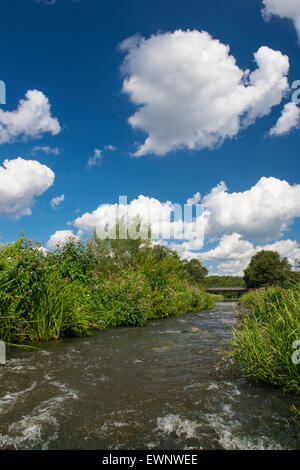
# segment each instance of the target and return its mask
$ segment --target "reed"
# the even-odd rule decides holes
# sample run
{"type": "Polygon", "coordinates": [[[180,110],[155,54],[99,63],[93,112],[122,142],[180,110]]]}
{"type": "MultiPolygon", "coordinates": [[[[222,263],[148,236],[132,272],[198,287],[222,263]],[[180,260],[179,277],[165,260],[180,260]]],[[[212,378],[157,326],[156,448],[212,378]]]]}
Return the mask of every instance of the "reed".
{"type": "Polygon", "coordinates": [[[240,365],[242,371],[247,377],[279,387],[285,392],[300,394],[300,365],[294,363],[292,358],[295,351],[292,346],[295,340],[300,340],[300,284],[296,284],[286,289],[277,287],[262,291],[251,292],[242,297],[240,302],[244,307],[239,319],[239,326],[233,329],[233,337],[231,342],[232,350],[230,354],[233,360],[240,365]]]}
{"type": "Polygon", "coordinates": [[[142,326],[151,318],[163,318],[205,308],[211,308],[215,305],[214,301],[191,275],[186,266],[173,251],[145,245],[140,241],[119,240],[115,246],[106,245],[96,239],[83,242],[70,241],[65,246],[45,255],[37,244],[27,239],[22,235],[17,242],[4,246],[0,250],[0,339],[8,344],[24,344],[55,340],[65,336],[79,336],[90,335],[96,328],[101,329],[114,326],[142,326]]]}

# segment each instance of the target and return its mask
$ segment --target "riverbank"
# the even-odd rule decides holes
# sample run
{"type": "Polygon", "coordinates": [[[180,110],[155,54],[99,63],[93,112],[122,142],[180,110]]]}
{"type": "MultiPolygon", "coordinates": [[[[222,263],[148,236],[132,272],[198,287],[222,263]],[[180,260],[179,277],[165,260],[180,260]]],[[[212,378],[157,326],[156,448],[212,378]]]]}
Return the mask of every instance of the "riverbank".
{"type": "Polygon", "coordinates": [[[295,402],[291,407],[295,422],[300,426],[300,305],[300,284],[297,283],[286,289],[275,287],[265,290],[252,291],[244,295],[239,302],[244,308],[239,318],[239,327],[233,329],[233,338],[230,342],[232,349],[230,355],[233,360],[240,368],[244,376],[248,377],[258,383],[270,384],[295,397],[295,402]]]}
{"type": "Polygon", "coordinates": [[[88,336],[96,329],[123,326],[144,326],[149,319],[165,318],[214,307],[216,302],[201,286],[201,276],[205,275],[206,270],[197,260],[192,263],[181,261],[176,252],[143,240],[101,240],[96,237],[86,242],[71,240],[54,252],[44,252],[37,243],[27,239],[22,235],[18,241],[2,247],[0,253],[0,339],[9,344],[17,343],[21,344],[57,340],[65,336],[88,336]]]}
{"type": "Polygon", "coordinates": [[[287,289],[274,287],[264,291],[254,291],[244,295],[240,300],[240,304],[248,309],[242,313],[239,320],[239,328],[234,330],[234,335],[231,344],[233,349],[232,357],[241,367],[244,374],[256,380],[268,383],[281,388],[285,392],[293,393],[300,396],[300,284],[298,283],[287,289]]]}

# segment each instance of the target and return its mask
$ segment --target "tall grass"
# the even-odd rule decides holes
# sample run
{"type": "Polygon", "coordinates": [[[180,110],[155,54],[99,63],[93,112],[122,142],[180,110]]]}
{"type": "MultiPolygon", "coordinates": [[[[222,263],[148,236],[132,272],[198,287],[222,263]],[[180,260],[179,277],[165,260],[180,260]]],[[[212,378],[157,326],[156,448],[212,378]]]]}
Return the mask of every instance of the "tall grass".
{"type": "Polygon", "coordinates": [[[295,351],[292,347],[293,342],[300,339],[300,283],[289,288],[285,289],[277,287],[262,291],[253,292],[246,294],[241,298],[240,303],[247,308],[241,315],[239,321],[239,327],[233,329],[233,338],[231,342],[232,349],[231,356],[240,366],[245,375],[259,381],[271,384],[279,387],[285,392],[300,394],[300,365],[293,363],[292,356],[295,351]]]}
{"type": "Polygon", "coordinates": [[[0,339],[8,343],[25,343],[55,340],[67,335],[77,336],[90,335],[95,328],[100,329],[117,326],[143,326],[150,319],[167,317],[214,306],[214,300],[197,284],[192,284],[190,274],[175,252],[142,245],[141,241],[120,241],[113,247],[91,240],[86,243],[71,241],[55,252],[44,255],[37,244],[25,239],[23,234],[19,240],[0,249],[0,339]]]}

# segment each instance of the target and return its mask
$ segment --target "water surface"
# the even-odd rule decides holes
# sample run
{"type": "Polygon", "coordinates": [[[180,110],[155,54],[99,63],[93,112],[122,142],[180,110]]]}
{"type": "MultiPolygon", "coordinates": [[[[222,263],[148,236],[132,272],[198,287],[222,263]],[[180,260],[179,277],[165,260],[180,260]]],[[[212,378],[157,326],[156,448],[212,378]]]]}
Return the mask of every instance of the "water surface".
{"type": "Polygon", "coordinates": [[[233,375],[222,359],[225,340],[230,337],[230,330],[236,319],[235,305],[231,303],[219,303],[215,309],[170,319],[151,322],[144,328],[121,328],[96,333],[93,337],[66,339],[58,343],[42,345],[40,350],[30,351],[11,349],[8,353],[8,363],[0,368],[0,449],[300,449],[300,429],[290,421],[289,400],[271,387],[255,385],[238,376],[233,375]]]}

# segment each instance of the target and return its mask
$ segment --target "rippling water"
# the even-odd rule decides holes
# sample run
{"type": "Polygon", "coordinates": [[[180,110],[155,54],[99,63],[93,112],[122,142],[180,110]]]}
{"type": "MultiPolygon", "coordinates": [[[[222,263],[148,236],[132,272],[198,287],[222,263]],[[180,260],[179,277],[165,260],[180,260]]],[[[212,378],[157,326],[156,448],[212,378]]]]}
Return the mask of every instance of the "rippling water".
{"type": "Polygon", "coordinates": [[[56,344],[48,344],[33,352],[15,349],[9,351],[7,364],[0,367],[0,449],[300,449],[300,429],[290,421],[289,400],[272,388],[254,385],[239,377],[234,377],[222,361],[222,350],[236,316],[233,303],[219,303],[215,309],[170,319],[152,322],[144,328],[132,328],[114,329],[98,333],[90,338],[68,339],[56,344]]]}

